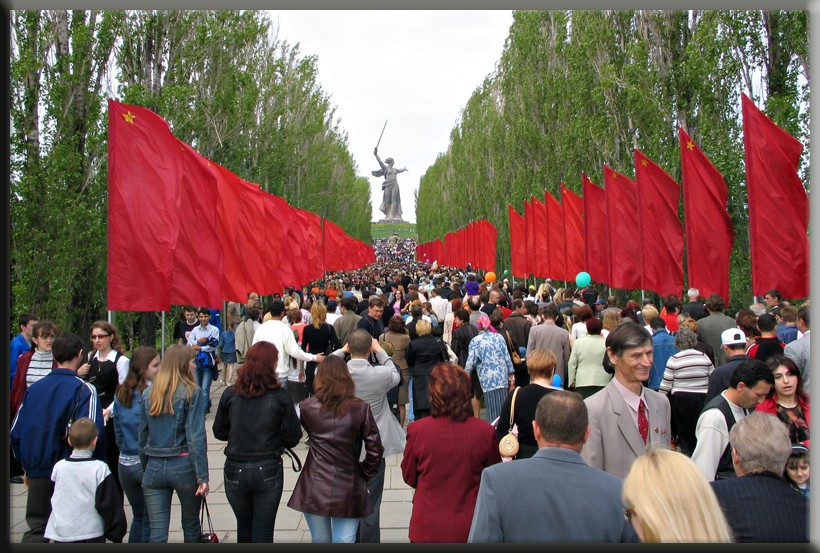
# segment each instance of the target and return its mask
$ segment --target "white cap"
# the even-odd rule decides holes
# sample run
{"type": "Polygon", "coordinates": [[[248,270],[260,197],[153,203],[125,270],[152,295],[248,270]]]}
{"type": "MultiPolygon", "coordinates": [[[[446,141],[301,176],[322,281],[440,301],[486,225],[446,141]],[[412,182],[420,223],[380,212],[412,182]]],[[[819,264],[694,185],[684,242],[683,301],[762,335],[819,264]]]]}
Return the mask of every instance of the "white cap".
{"type": "Polygon", "coordinates": [[[745,334],[741,329],[737,328],[733,328],[725,330],[721,334],[721,341],[723,345],[745,345],[747,341],[747,338],[745,334]]]}

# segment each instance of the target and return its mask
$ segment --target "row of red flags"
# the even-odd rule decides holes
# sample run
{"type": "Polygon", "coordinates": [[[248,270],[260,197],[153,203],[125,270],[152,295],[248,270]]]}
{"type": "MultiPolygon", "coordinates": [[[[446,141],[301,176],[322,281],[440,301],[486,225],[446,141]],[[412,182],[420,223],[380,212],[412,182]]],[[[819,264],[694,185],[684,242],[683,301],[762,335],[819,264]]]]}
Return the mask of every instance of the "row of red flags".
{"type": "MultiPolygon", "coordinates": [[[[664,170],[636,148],[634,152],[635,180],[604,165],[604,188],[599,187],[582,174],[582,198],[561,184],[561,203],[546,190],[543,201],[533,196],[525,202],[523,216],[508,205],[512,270],[512,275],[547,277],[573,282],[578,272],[587,271],[594,280],[615,288],[652,290],[661,295],[683,296],[684,224],[677,213],[682,187],[664,170]]],[[[785,298],[804,298],[809,296],[808,196],[797,172],[802,144],[770,120],[745,94],[742,103],[753,295],[763,296],[768,289],[777,288],[785,298]]],[[[688,277],[689,285],[698,289],[703,297],[715,292],[729,300],[729,262],[734,240],[734,229],[727,209],[728,189],[722,175],[682,128],[679,132],[688,277]]],[[[445,240],[420,244],[420,251],[431,259],[463,259],[465,245],[454,242],[455,252],[445,240]]],[[[495,249],[495,241],[480,247],[495,249]]],[[[444,263],[463,267],[467,263],[444,263]]]]}
{"type": "Polygon", "coordinates": [[[284,286],[301,285],[322,276],[325,271],[350,270],[376,261],[372,246],[348,236],[338,225],[311,212],[289,205],[286,200],[263,190],[203,156],[172,135],[168,122],[146,108],[108,99],[108,309],[127,311],[168,311],[171,305],[190,304],[218,309],[224,301],[244,302],[251,290],[264,295],[282,291],[284,286]]]}
{"type": "Polygon", "coordinates": [[[479,219],[458,230],[447,233],[443,240],[439,239],[416,245],[416,259],[430,262],[437,262],[443,265],[457,267],[465,267],[469,264],[472,268],[490,272],[495,271],[496,255],[497,228],[485,219],[479,219]]]}

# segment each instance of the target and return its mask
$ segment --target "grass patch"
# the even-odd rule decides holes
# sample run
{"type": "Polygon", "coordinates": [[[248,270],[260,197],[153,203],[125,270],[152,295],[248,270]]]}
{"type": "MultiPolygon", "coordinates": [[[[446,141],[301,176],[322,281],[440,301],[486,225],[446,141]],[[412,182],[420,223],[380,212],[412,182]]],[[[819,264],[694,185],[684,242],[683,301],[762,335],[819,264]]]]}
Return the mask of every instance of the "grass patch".
{"type": "Polygon", "coordinates": [[[415,224],[411,223],[387,223],[381,224],[373,223],[371,226],[371,234],[374,239],[383,238],[387,238],[394,232],[396,232],[400,238],[417,238],[415,224]]]}

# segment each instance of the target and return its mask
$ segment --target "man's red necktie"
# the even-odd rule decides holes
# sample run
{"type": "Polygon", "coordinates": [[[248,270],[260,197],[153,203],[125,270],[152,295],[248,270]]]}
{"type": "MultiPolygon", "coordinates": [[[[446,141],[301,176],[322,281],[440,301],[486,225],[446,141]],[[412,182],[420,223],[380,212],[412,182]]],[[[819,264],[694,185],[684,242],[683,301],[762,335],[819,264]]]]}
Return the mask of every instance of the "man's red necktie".
{"type": "Polygon", "coordinates": [[[649,425],[644,401],[640,400],[638,411],[638,426],[639,432],[645,444],[647,442],[649,430],[649,425]]]}

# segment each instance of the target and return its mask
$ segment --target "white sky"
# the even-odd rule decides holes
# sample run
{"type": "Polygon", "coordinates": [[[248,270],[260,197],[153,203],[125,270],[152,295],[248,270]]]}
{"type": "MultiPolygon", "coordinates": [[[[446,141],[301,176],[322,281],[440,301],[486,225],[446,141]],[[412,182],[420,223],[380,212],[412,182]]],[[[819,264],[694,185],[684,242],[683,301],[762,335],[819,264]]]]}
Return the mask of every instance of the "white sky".
{"type": "Polygon", "coordinates": [[[279,37],[292,45],[299,43],[300,57],[316,55],[319,72],[318,82],[335,107],[339,126],[348,134],[348,147],[355,161],[357,175],[368,177],[371,183],[372,221],[380,221],[385,215],[380,211],[382,178],[372,177],[371,171],[380,168],[372,152],[387,119],[387,125],[379,147],[380,158],[394,157],[396,168],[407,167],[408,171],[398,175],[404,220],[416,223],[414,193],[423,175],[439,154],[447,151],[450,133],[472,93],[496,67],[512,22],[512,11],[477,10],[473,11],[375,11],[282,10],[270,12],[274,28],[279,28],[279,37]]]}

